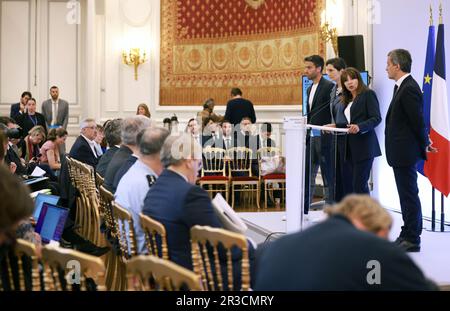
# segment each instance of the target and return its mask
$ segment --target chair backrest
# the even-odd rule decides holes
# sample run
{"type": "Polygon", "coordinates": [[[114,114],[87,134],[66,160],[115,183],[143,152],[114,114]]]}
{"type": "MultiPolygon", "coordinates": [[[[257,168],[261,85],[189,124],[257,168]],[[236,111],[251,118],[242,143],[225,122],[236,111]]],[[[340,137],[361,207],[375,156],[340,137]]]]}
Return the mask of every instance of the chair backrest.
{"type": "Polygon", "coordinates": [[[7,273],[4,276],[4,282],[9,284],[3,284],[0,281],[0,288],[7,290],[24,291],[26,290],[41,291],[41,284],[39,274],[38,259],[36,253],[36,249],[34,244],[21,239],[17,239],[13,252],[5,255],[3,259],[5,262],[5,267],[0,268],[0,273],[7,273]]]}
{"type": "Polygon", "coordinates": [[[140,218],[141,227],[145,233],[146,241],[147,248],[150,254],[167,260],[169,259],[167,242],[167,238],[166,231],[163,225],[159,222],[153,219],[152,218],[141,213],[140,218]],[[158,242],[158,235],[160,239],[160,248],[158,242]]]}
{"type": "Polygon", "coordinates": [[[99,190],[99,187],[103,185],[104,181],[104,179],[97,171],[95,177],[96,181],[96,185],[99,190]]]}
{"type": "Polygon", "coordinates": [[[240,173],[246,173],[250,176],[252,176],[252,171],[251,167],[252,163],[253,152],[251,149],[244,147],[235,147],[227,150],[226,155],[228,160],[229,166],[229,176],[231,177],[233,173],[239,172],[240,173]]]}
{"type": "Polygon", "coordinates": [[[112,203],[114,200],[114,195],[102,185],[99,188],[100,212],[103,213],[103,218],[106,226],[110,231],[114,238],[116,233],[115,230],[114,219],[112,215],[112,203]]]}
{"type": "Polygon", "coordinates": [[[187,289],[197,291],[202,290],[201,281],[199,276],[193,272],[185,268],[167,260],[150,255],[146,256],[141,255],[131,259],[126,264],[127,268],[128,290],[137,290],[141,291],[158,290],[185,290],[187,289]]]}
{"type": "Polygon", "coordinates": [[[89,278],[93,279],[96,285],[98,291],[104,291],[105,287],[104,283],[105,271],[104,263],[100,258],[89,255],[70,249],[65,249],[52,245],[47,245],[42,250],[42,260],[44,264],[44,286],[46,291],[54,291],[67,290],[74,285],[79,285],[79,290],[87,290],[87,284],[86,279],[89,278]]]}
{"type": "Polygon", "coordinates": [[[210,174],[226,176],[226,161],[225,163],[226,150],[219,148],[215,148],[210,146],[206,146],[208,147],[203,148],[203,159],[202,176],[205,176],[205,173],[210,174]]]}
{"type": "Polygon", "coordinates": [[[242,251],[241,268],[241,288],[236,290],[250,290],[250,272],[247,239],[243,235],[222,229],[196,225],[191,228],[192,257],[194,272],[201,276],[204,288],[210,290],[233,290],[234,285],[232,247],[237,247],[242,251]],[[219,249],[220,245],[224,248],[226,253],[226,269],[227,275],[222,274],[221,264],[219,256],[219,249]],[[226,277],[228,288],[224,288],[224,281],[226,277]]]}
{"type": "Polygon", "coordinates": [[[113,215],[115,222],[115,228],[118,240],[120,245],[121,255],[125,261],[130,258],[137,254],[136,248],[136,244],[134,228],[134,223],[131,214],[126,210],[120,206],[117,202],[113,201],[112,203],[113,215]]]}

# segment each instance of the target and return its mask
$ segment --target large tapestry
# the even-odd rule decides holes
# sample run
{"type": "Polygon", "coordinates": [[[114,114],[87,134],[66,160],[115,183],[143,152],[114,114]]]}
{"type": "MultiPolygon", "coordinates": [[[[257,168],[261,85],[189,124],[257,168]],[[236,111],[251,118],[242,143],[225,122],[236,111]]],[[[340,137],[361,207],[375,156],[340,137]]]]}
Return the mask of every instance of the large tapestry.
{"type": "Polygon", "coordinates": [[[304,66],[303,57],[313,54],[323,54],[323,44],[319,38],[320,22],[320,13],[323,9],[323,0],[161,0],[160,105],[200,105],[209,97],[214,98],[217,104],[227,104],[231,87],[239,87],[247,98],[257,105],[301,105],[301,77],[304,66]]]}

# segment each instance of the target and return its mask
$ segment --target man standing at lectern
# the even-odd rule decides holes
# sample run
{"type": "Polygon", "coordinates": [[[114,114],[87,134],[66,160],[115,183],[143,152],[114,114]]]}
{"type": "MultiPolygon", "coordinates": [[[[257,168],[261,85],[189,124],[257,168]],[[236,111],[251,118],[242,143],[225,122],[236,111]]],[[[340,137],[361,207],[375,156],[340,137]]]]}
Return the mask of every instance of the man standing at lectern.
{"type": "Polygon", "coordinates": [[[420,252],[420,237],[422,230],[422,218],[421,205],[418,193],[416,163],[421,159],[426,160],[426,151],[437,152],[435,148],[429,146],[423,116],[423,105],[422,92],[418,84],[410,74],[412,61],[411,54],[407,50],[397,49],[389,52],[386,69],[389,78],[395,81],[394,93],[386,117],[385,140],[386,155],[388,163],[393,169],[401,206],[402,216],[404,223],[400,234],[395,243],[408,252],[420,252]]]}
{"type": "MultiPolygon", "coordinates": [[[[304,213],[308,213],[310,204],[314,193],[315,181],[319,166],[320,166],[325,192],[324,190],[325,199],[329,204],[332,199],[334,190],[332,186],[333,174],[331,151],[331,134],[325,134],[313,129],[310,136],[308,134],[306,147],[305,184],[305,198],[304,213]]],[[[322,126],[331,123],[331,114],[329,109],[330,97],[334,84],[323,77],[324,59],[318,55],[312,55],[304,59],[305,63],[305,74],[314,84],[307,89],[307,120],[308,124],[318,125],[322,126]]]]}

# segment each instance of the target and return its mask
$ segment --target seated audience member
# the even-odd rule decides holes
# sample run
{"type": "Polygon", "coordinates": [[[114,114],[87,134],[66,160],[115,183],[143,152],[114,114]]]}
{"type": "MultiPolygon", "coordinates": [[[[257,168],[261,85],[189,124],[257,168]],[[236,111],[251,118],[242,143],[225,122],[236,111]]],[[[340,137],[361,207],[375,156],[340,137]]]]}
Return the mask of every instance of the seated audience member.
{"type": "Polygon", "coordinates": [[[40,156],[40,144],[45,141],[46,137],[45,131],[42,126],[38,125],[30,129],[27,136],[24,139],[22,143],[22,157],[26,163],[30,164],[31,163],[35,163],[39,162],[40,156]]]}
{"type": "Polygon", "coordinates": [[[392,223],[389,213],[370,197],[365,195],[349,195],[341,202],[328,210],[329,219],[302,232],[290,234],[272,243],[263,251],[257,267],[257,275],[255,290],[267,291],[280,290],[316,291],[405,290],[433,290],[437,289],[435,285],[426,279],[421,271],[407,254],[394,244],[386,240],[392,223]],[[371,263],[375,263],[374,268],[378,264],[381,282],[375,277],[371,277],[371,270],[377,276],[377,272],[370,269],[371,263]]]}
{"type": "Polygon", "coordinates": [[[41,126],[44,130],[45,135],[47,135],[47,127],[45,117],[41,114],[36,111],[36,101],[34,98],[30,98],[27,102],[26,109],[26,113],[20,115],[17,119],[17,124],[21,127],[23,131],[23,135],[26,135],[33,127],[37,126],[41,126]]]}
{"type": "Polygon", "coordinates": [[[7,139],[7,148],[5,158],[4,160],[6,165],[9,167],[11,172],[19,176],[27,175],[27,167],[26,163],[24,159],[20,158],[22,152],[17,145],[23,145],[20,144],[22,135],[20,130],[14,120],[8,117],[0,117],[0,123],[1,129],[4,133],[7,139]]]}
{"type": "Polygon", "coordinates": [[[151,120],[144,116],[138,115],[124,119],[122,123],[121,136],[122,144],[111,160],[106,170],[104,184],[107,189],[114,193],[121,178],[136,161],[139,153],[138,140],[138,134],[147,128],[151,126],[151,120]]]}
{"type": "Polygon", "coordinates": [[[108,165],[115,154],[119,150],[121,142],[121,133],[122,119],[115,119],[105,123],[104,130],[105,138],[108,145],[108,149],[106,151],[100,159],[97,165],[96,170],[102,177],[104,176],[108,165]]]}
{"type": "Polygon", "coordinates": [[[267,122],[264,122],[261,128],[261,146],[259,147],[276,147],[275,141],[272,138],[271,140],[272,130],[272,124],[267,122]]]}
{"type": "Polygon", "coordinates": [[[251,159],[252,157],[252,172],[253,176],[258,176],[259,172],[257,157],[257,150],[261,147],[259,136],[257,135],[253,135],[251,119],[247,117],[244,117],[239,125],[235,130],[235,138],[237,147],[246,147],[252,151],[251,159]]]}
{"type": "Polygon", "coordinates": [[[106,149],[106,143],[105,139],[104,130],[103,126],[97,124],[97,134],[94,140],[94,144],[96,151],[97,155],[101,156],[100,157],[105,153],[106,149]]]}
{"type": "Polygon", "coordinates": [[[61,128],[54,128],[50,130],[48,135],[47,140],[40,149],[41,158],[40,159],[40,163],[44,164],[48,164],[53,171],[59,171],[61,168],[61,161],[60,150],[59,146],[65,143],[68,133],[64,128],[60,127],[61,128]]]}
{"type": "Polygon", "coordinates": [[[206,121],[206,125],[203,129],[203,133],[202,138],[203,147],[210,146],[214,147],[218,147],[218,144],[220,144],[220,139],[221,133],[219,124],[216,123],[212,118],[208,118],[206,121]]]}
{"type": "Polygon", "coordinates": [[[87,118],[80,123],[80,134],[77,138],[72,147],[69,154],[73,158],[79,161],[91,166],[95,168],[98,162],[99,155],[96,153],[94,141],[97,134],[97,128],[96,121],[91,118],[87,118]]]}
{"type": "Polygon", "coordinates": [[[32,98],[32,94],[30,92],[26,91],[22,93],[21,98],[19,102],[11,105],[10,116],[12,119],[16,120],[18,119],[20,115],[24,114],[26,110],[25,108],[28,100],[31,98],[32,98]]]}
{"type": "Polygon", "coordinates": [[[148,107],[145,103],[142,103],[138,105],[136,115],[142,115],[148,118],[151,118],[151,114],[148,107]]]}
{"type": "Polygon", "coordinates": [[[205,127],[210,119],[212,119],[214,123],[219,123],[223,120],[223,116],[218,115],[213,112],[215,104],[214,99],[211,98],[207,99],[203,105],[203,110],[197,114],[202,123],[202,126],[205,127]]]}
{"type": "Polygon", "coordinates": [[[4,161],[7,151],[8,145],[8,141],[6,137],[5,132],[6,129],[4,128],[0,125],[0,165],[1,167],[4,163],[4,161]]]}
{"type": "MultiPolygon", "coordinates": [[[[0,275],[1,273],[0,287],[4,290],[10,290],[12,284],[10,284],[7,270],[5,270],[5,262],[8,252],[12,250],[16,239],[16,232],[20,223],[23,219],[27,219],[32,215],[34,206],[28,190],[20,181],[17,177],[10,173],[4,165],[0,165],[0,191],[1,195],[0,206],[0,275]]],[[[0,143],[0,162],[2,161],[3,153],[1,149],[5,146],[0,143]]],[[[5,141],[4,135],[0,133],[0,140],[5,141]]]]}
{"type": "Polygon", "coordinates": [[[146,252],[145,235],[140,224],[140,217],[139,215],[142,211],[144,200],[150,188],[163,170],[163,166],[160,159],[160,152],[166,138],[168,137],[169,133],[166,129],[158,127],[150,127],[145,130],[140,140],[139,146],[140,154],[138,159],[122,178],[119,183],[115,195],[115,201],[132,214],[135,232],[135,238],[137,245],[138,254],[142,254],[146,252]]]}
{"type": "Polygon", "coordinates": [[[222,132],[220,140],[222,141],[216,146],[227,150],[228,149],[236,146],[235,143],[235,138],[233,134],[233,126],[228,120],[224,120],[221,125],[221,130],[222,132]]]}
{"type": "Polygon", "coordinates": [[[187,126],[185,132],[189,133],[194,140],[201,145],[202,145],[201,129],[199,126],[197,119],[192,118],[188,121],[187,126]]]}
{"type": "MultiPolygon", "coordinates": [[[[166,139],[161,152],[161,160],[166,168],[150,189],[144,201],[143,213],[163,224],[166,230],[169,256],[170,260],[188,269],[193,270],[191,255],[190,228],[196,225],[200,225],[220,228],[222,225],[213,209],[211,201],[206,191],[195,185],[198,172],[201,168],[202,162],[202,149],[200,144],[192,142],[191,135],[183,134],[179,136],[171,136],[166,139]]],[[[238,261],[242,255],[238,252],[233,252],[233,260],[238,261]]],[[[235,267],[232,272],[239,273],[239,267],[235,267]]],[[[241,277],[234,277],[235,281],[239,281],[241,277]]],[[[235,288],[239,286],[235,282],[235,288]]]]}

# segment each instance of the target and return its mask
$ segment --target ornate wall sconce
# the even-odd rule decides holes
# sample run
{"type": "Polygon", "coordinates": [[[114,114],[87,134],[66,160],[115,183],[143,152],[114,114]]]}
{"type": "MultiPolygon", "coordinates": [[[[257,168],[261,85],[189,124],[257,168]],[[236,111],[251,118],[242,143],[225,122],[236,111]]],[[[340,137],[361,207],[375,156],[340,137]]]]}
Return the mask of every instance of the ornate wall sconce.
{"type": "Polygon", "coordinates": [[[135,78],[135,80],[138,80],[138,66],[146,62],[146,55],[145,50],[141,56],[140,48],[131,48],[129,52],[124,51],[122,55],[123,61],[124,64],[127,65],[134,66],[135,78]]]}
{"type": "Polygon", "coordinates": [[[326,21],[322,27],[321,26],[320,35],[322,40],[326,42],[331,41],[334,52],[337,57],[338,54],[338,40],[337,42],[338,37],[337,30],[335,27],[331,27],[331,25],[327,22],[326,21]]]}

